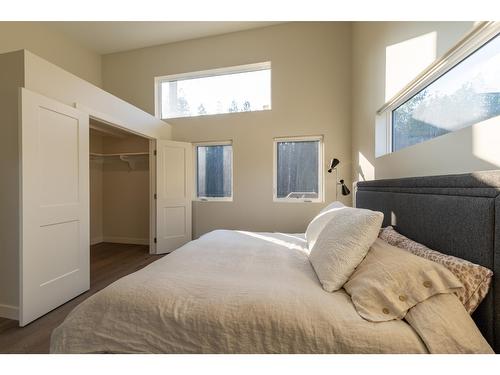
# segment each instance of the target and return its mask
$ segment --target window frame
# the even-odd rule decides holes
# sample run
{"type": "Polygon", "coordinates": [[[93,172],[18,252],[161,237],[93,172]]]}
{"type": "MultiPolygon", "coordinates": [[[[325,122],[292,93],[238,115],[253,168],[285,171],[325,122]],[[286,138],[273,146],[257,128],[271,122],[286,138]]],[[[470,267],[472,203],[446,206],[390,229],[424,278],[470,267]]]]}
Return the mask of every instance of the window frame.
{"type": "MultiPolygon", "coordinates": [[[[375,126],[375,157],[377,158],[403,150],[409,147],[403,148],[399,150],[394,150],[393,145],[393,112],[405,103],[434,82],[446,74],[452,69],[477,51],[500,33],[500,22],[481,22],[465,36],[459,42],[440,58],[436,60],[431,64],[421,73],[381,107],[376,111],[375,126]]],[[[436,138],[432,138],[420,143],[425,143],[436,138]]],[[[418,146],[416,144],[408,147],[418,146]]]]}
{"type": "Polygon", "coordinates": [[[273,202],[288,203],[320,203],[324,202],[324,138],[322,134],[318,136],[302,136],[280,137],[273,138],[273,202]],[[319,141],[318,150],[318,198],[281,198],[277,197],[277,181],[278,175],[277,164],[278,154],[277,156],[278,148],[278,143],[283,142],[299,142],[302,141],[319,141]]]}
{"type": "Polygon", "coordinates": [[[192,143],[193,147],[194,171],[194,179],[195,187],[193,190],[194,198],[193,196],[193,201],[204,202],[233,202],[234,192],[234,152],[233,143],[231,139],[226,141],[214,141],[198,142],[192,143]],[[207,146],[231,146],[231,195],[228,197],[198,197],[198,166],[197,147],[204,147],[207,146]]]}
{"type": "MultiPolygon", "coordinates": [[[[225,112],[216,114],[200,115],[176,117],[162,118],[162,96],[161,91],[162,83],[181,80],[211,77],[249,72],[253,72],[263,70],[271,70],[271,82],[272,80],[272,66],[271,61],[265,61],[263,62],[218,68],[199,71],[181,73],[155,77],[154,82],[155,113],[155,117],[165,121],[178,118],[187,118],[230,114],[225,112]]],[[[254,112],[267,111],[272,109],[272,85],[270,81],[270,88],[269,108],[252,111],[246,111],[249,112],[254,112]]],[[[237,112],[241,114],[246,112],[237,112]]]]}

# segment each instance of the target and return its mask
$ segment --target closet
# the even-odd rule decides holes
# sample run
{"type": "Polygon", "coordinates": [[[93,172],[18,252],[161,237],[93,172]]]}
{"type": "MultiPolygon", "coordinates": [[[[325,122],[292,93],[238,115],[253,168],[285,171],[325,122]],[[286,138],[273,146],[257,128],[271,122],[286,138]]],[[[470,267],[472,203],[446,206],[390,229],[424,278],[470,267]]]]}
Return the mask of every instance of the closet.
{"type": "Polygon", "coordinates": [[[149,139],[129,133],[91,119],[90,123],[89,154],[90,166],[90,245],[106,242],[145,245],[150,245],[150,200],[149,139]]]}
{"type": "Polygon", "coordinates": [[[0,145],[0,317],[19,320],[21,327],[27,324],[89,289],[90,283],[90,240],[135,241],[149,244],[151,253],[166,253],[191,240],[191,208],[193,177],[191,144],[171,141],[171,126],[138,108],[71,74],[26,50],[0,54],[0,111],[2,118],[0,145]],[[100,207],[103,213],[95,219],[90,218],[100,207]],[[97,193],[91,200],[91,181],[97,193]]]}

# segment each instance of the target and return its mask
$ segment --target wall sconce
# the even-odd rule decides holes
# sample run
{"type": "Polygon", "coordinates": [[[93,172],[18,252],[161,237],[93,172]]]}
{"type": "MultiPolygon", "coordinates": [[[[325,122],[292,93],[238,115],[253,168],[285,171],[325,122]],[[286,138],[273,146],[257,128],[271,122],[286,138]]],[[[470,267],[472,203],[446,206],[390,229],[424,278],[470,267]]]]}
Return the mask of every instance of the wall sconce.
{"type": "MultiPolygon", "coordinates": [[[[341,187],[341,192],[343,196],[346,196],[350,194],[350,191],[344,182],[344,178],[340,180],[336,181],[336,185],[340,185],[341,187]]],[[[328,173],[332,173],[335,169],[337,176],[337,167],[340,163],[339,159],[333,158],[330,163],[330,166],[328,170],[328,173]]]]}
{"type": "Polygon", "coordinates": [[[350,190],[348,188],[345,184],[343,179],[342,178],[339,182],[340,186],[341,184],[341,189],[342,195],[346,196],[350,194],[350,190]]]}
{"type": "Polygon", "coordinates": [[[332,173],[332,172],[337,166],[340,162],[338,159],[335,158],[331,160],[330,167],[328,170],[328,173],[332,173]]]}

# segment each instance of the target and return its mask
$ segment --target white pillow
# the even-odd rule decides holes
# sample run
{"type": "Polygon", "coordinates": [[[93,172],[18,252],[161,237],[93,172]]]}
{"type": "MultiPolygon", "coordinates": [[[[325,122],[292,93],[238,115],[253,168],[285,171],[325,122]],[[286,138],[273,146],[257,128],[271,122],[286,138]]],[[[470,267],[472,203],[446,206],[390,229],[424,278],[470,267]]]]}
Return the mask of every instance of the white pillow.
{"type": "Polygon", "coordinates": [[[336,201],[323,208],[320,212],[309,224],[306,230],[305,236],[308,244],[308,248],[312,249],[320,233],[325,226],[332,218],[332,213],[336,210],[345,206],[344,204],[338,201],[336,201]]]}
{"type": "Polygon", "coordinates": [[[342,207],[346,207],[345,206],[342,202],[338,201],[334,201],[325,207],[320,211],[320,214],[324,212],[330,211],[330,210],[342,207]]]}
{"type": "Polygon", "coordinates": [[[310,252],[309,259],[324,289],[329,292],[337,291],[346,283],[351,275],[364,258],[377,237],[383,221],[383,213],[364,209],[345,207],[337,207],[318,215],[309,225],[308,229],[315,226],[315,221],[325,221],[325,217],[330,217],[315,238],[306,236],[310,252]]]}

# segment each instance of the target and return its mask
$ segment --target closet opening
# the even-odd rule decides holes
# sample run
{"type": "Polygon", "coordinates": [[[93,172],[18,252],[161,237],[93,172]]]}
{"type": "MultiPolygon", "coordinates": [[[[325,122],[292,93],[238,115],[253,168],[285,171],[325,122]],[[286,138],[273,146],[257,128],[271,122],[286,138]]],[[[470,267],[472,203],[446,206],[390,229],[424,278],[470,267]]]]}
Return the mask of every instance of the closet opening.
{"type": "Polygon", "coordinates": [[[90,117],[89,144],[90,200],[90,229],[91,263],[97,262],[111,253],[115,254],[119,253],[125,256],[135,256],[139,253],[149,254],[154,252],[154,239],[151,228],[154,224],[153,220],[151,199],[153,194],[154,170],[151,140],[100,120],[90,117]]]}

